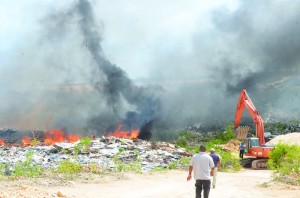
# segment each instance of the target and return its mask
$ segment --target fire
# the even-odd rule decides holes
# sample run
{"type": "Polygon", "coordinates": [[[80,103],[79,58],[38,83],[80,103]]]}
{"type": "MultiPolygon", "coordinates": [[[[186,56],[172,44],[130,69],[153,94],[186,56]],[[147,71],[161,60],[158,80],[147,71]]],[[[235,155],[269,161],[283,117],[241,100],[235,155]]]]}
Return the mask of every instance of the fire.
{"type": "Polygon", "coordinates": [[[119,138],[132,139],[136,139],[138,138],[139,130],[137,129],[128,131],[124,131],[123,128],[123,126],[121,125],[119,125],[115,132],[113,134],[109,134],[108,137],[112,137],[113,136],[119,138]]]}
{"type": "Polygon", "coordinates": [[[4,139],[0,139],[0,146],[3,145],[7,144],[6,143],[4,139]]]}
{"type": "Polygon", "coordinates": [[[22,139],[22,142],[24,146],[32,146],[33,144],[31,140],[28,136],[24,136],[22,139]]]}
{"type": "MultiPolygon", "coordinates": [[[[72,134],[68,134],[64,133],[61,129],[54,129],[54,130],[47,132],[44,133],[44,139],[42,140],[37,140],[43,142],[47,145],[52,145],[56,143],[57,142],[75,142],[79,140],[81,138],[77,136],[72,134]]],[[[23,146],[31,146],[35,145],[31,138],[27,136],[23,136],[22,140],[23,146]]],[[[6,144],[4,140],[0,140],[0,145],[2,145],[6,144]]]]}
{"type": "Polygon", "coordinates": [[[55,129],[49,132],[46,132],[44,135],[44,142],[48,145],[52,145],[56,143],[57,142],[63,142],[64,140],[63,134],[64,134],[61,129],[55,129]]]}
{"type": "Polygon", "coordinates": [[[57,142],[75,142],[79,140],[79,137],[71,134],[64,134],[64,132],[60,129],[55,129],[49,132],[46,132],[44,135],[44,142],[48,145],[52,145],[56,143],[57,142]]]}
{"type": "Polygon", "coordinates": [[[67,134],[66,137],[67,141],[70,142],[75,142],[79,140],[80,138],[78,136],[70,134],[67,134]]]}

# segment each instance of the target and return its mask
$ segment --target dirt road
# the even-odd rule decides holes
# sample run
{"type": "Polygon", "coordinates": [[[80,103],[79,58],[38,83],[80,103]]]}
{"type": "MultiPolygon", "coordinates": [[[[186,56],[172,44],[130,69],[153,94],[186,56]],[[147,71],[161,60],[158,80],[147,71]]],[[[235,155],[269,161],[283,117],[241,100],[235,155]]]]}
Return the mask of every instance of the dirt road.
{"type": "MultiPolygon", "coordinates": [[[[187,171],[170,171],[166,173],[160,173],[152,175],[143,175],[127,174],[125,178],[117,179],[106,179],[97,183],[89,183],[85,184],[81,182],[76,181],[67,186],[60,186],[48,187],[38,186],[33,189],[32,187],[24,185],[23,186],[13,187],[14,183],[6,184],[6,188],[3,188],[3,182],[1,182],[0,197],[14,197],[13,195],[8,192],[15,188],[14,192],[21,190],[23,194],[15,194],[16,197],[56,197],[61,192],[60,196],[68,197],[87,198],[93,198],[97,197],[112,198],[122,197],[129,198],[190,198],[194,197],[194,181],[186,182],[187,171]]],[[[299,189],[291,189],[279,187],[273,184],[266,187],[266,182],[270,181],[270,177],[271,171],[267,170],[244,170],[238,173],[218,173],[217,189],[211,189],[210,198],[241,198],[239,197],[248,198],[259,197],[263,198],[284,197],[294,198],[299,197],[300,191],[299,189]]]]}

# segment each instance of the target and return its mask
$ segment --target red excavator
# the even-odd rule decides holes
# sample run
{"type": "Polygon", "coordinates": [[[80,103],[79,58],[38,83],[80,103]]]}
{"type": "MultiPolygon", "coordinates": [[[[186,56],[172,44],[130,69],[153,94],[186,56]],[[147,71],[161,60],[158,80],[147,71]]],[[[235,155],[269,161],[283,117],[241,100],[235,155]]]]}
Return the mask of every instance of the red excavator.
{"type": "Polygon", "coordinates": [[[242,160],[242,165],[246,167],[250,165],[251,163],[251,167],[255,169],[262,169],[267,167],[266,163],[269,157],[269,153],[274,147],[265,145],[264,130],[264,126],[263,121],[259,113],[256,109],[254,105],[248,95],[245,89],[243,89],[240,94],[237,106],[235,117],[234,129],[237,129],[239,126],[243,111],[244,107],[246,107],[256,126],[256,137],[248,137],[244,139],[245,150],[244,154],[248,157],[242,160]]]}

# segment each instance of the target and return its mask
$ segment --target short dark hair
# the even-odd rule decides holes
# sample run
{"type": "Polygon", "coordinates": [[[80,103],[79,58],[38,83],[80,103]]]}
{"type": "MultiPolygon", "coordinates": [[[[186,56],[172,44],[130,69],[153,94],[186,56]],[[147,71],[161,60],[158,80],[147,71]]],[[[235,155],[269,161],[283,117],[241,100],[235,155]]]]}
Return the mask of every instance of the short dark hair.
{"type": "Polygon", "coordinates": [[[205,152],[206,150],[206,149],[205,145],[201,145],[200,147],[200,151],[205,152]]]}

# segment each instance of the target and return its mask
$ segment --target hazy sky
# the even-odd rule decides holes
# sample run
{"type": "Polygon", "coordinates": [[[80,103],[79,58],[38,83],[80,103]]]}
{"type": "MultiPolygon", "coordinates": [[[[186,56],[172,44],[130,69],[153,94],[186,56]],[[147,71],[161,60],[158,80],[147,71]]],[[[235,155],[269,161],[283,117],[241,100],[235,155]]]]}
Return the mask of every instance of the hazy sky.
{"type": "MultiPolygon", "coordinates": [[[[167,72],[161,72],[159,77],[174,77],[172,70],[175,68],[169,64],[170,60],[165,60],[164,55],[175,52],[183,58],[181,65],[187,60],[192,58],[193,43],[196,35],[200,32],[207,34],[212,27],[210,18],[211,12],[220,7],[224,7],[231,11],[235,10],[237,6],[237,1],[220,0],[214,1],[200,1],[196,0],[192,1],[174,0],[175,1],[161,0],[142,1],[134,0],[118,0],[114,1],[106,0],[101,0],[97,1],[91,1],[94,6],[95,13],[99,24],[103,25],[103,45],[104,51],[109,60],[118,65],[128,73],[132,79],[152,77],[157,75],[157,68],[163,67],[167,67],[167,72]]],[[[15,0],[9,1],[2,0],[0,4],[0,32],[1,70],[5,67],[13,67],[12,63],[15,56],[25,53],[30,49],[24,50],[21,48],[38,37],[42,28],[42,19],[48,14],[68,6],[74,2],[73,0],[60,1],[46,0],[41,1],[35,0],[21,1],[23,0],[15,0]]],[[[192,62],[187,62],[192,70],[199,66],[192,62]]],[[[181,69],[184,75],[186,65],[176,69],[181,69]]],[[[71,40],[64,43],[73,42],[71,40]]]]}
{"type": "Polygon", "coordinates": [[[155,103],[159,109],[160,125],[168,125],[177,124],[183,126],[197,122],[206,123],[220,118],[233,122],[234,113],[238,95],[241,89],[246,89],[265,119],[270,116],[296,118],[300,116],[299,93],[300,56],[298,54],[300,47],[300,3],[296,1],[271,0],[267,1],[211,0],[193,0],[189,1],[177,0],[153,0],[149,1],[133,0],[66,0],[62,1],[56,0],[0,0],[0,7],[0,96],[3,104],[0,108],[0,127],[39,128],[55,127],[70,128],[81,131],[86,128],[109,128],[101,125],[115,119],[117,123],[126,117],[128,112],[154,112],[140,105],[146,103],[151,106],[155,103]],[[108,80],[108,74],[101,70],[101,64],[94,59],[99,53],[101,61],[117,71],[130,88],[130,93],[122,87],[123,81],[115,84],[108,80]],[[91,13],[77,13],[76,8],[79,4],[91,6],[91,13]],[[90,47],[95,47],[101,51],[93,53],[90,47]],[[81,22],[89,17],[94,20],[85,23],[81,22]],[[80,24],[86,25],[88,30],[86,33],[80,24]],[[119,110],[111,114],[111,106],[119,110]],[[87,32],[93,37],[85,37],[87,32]],[[135,97],[139,93],[145,97],[135,97]],[[116,102],[108,101],[113,98],[116,102]]]}

